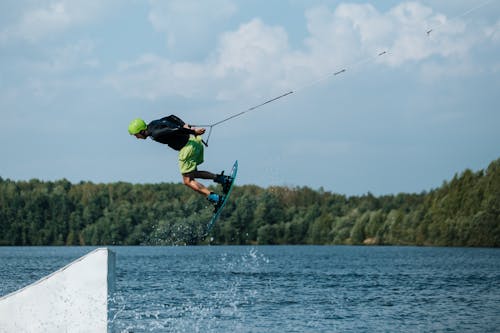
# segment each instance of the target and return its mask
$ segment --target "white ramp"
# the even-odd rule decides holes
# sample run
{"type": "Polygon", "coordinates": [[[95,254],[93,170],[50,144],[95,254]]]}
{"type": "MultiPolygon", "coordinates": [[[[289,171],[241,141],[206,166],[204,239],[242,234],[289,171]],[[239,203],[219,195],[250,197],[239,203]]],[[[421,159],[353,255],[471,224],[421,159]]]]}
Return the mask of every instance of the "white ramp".
{"type": "Polygon", "coordinates": [[[0,298],[0,333],[43,332],[108,332],[108,296],[114,291],[115,267],[115,254],[107,248],[99,248],[78,259],[57,271],[22,289],[0,298]]]}

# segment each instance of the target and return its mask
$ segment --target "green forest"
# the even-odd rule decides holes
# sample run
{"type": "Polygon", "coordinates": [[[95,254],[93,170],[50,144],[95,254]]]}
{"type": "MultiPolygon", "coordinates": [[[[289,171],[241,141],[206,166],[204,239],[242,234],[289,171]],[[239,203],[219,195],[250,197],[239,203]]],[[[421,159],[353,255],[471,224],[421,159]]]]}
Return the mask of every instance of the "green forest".
{"type": "Polygon", "coordinates": [[[211,216],[212,210],[206,199],[181,184],[166,183],[158,184],[132,184],[123,182],[104,184],[96,184],[89,182],[72,183],[66,180],[47,182],[37,180],[16,181],[0,178],[0,245],[138,245],[249,244],[335,244],[378,245],[457,246],[500,247],[500,158],[490,164],[487,169],[476,172],[466,170],[438,188],[423,193],[376,196],[369,193],[361,196],[349,196],[303,187],[273,187],[265,188],[249,185],[235,187],[220,219],[207,237],[202,237],[204,229],[211,216]]]}

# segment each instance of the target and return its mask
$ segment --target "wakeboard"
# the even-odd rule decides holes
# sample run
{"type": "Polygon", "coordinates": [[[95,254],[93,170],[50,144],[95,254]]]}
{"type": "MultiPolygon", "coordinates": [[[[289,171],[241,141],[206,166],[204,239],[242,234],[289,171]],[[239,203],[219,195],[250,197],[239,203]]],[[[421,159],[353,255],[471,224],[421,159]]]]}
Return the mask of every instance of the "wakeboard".
{"type": "Polygon", "coordinates": [[[211,230],[215,224],[219,217],[226,203],[230,196],[237,173],[238,169],[238,161],[235,161],[232,168],[231,172],[229,175],[231,178],[231,182],[228,187],[226,191],[223,191],[222,198],[221,202],[215,207],[214,213],[210,221],[207,226],[206,233],[205,232],[206,236],[211,230]]]}

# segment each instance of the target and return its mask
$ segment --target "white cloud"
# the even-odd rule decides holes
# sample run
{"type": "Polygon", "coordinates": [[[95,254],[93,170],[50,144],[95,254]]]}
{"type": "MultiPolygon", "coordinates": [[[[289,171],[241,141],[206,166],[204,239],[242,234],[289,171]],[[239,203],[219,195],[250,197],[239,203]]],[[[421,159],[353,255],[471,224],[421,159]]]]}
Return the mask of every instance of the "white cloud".
{"type": "Polygon", "coordinates": [[[306,13],[310,35],[306,41],[309,51],[316,61],[320,60],[324,64],[347,64],[352,63],[354,59],[375,56],[382,51],[390,51],[391,56],[381,58],[383,62],[393,65],[400,65],[408,61],[417,61],[425,59],[433,55],[448,56],[466,51],[469,46],[457,37],[464,32],[464,25],[458,21],[446,23],[446,18],[442,15],[433,13],[432,9],[415,2],[400,4],[385,13],[378,12],[372,5],[342,4],[332,11],[325,7],[313,8],[306,13]],[[426,33],[430,28],[440,24],[439,32],[435,32],[430,39],[426,33]]]}
{"type": "Polygon", "coordinates": [[[288,52],[288,45],[286,33],[282,28],[267,26],[257,19],[245,24],[241,25],[238,30],[222,34],[216,52],[203,63],[189,62],[174,62],[154,54],[147,54],[132,62],[123,62],[120,66],[117,74],[108,78],[108,82],[121,91],[132,96],[154,99],[164,96],[178,95],[186,97],[202,94],[217,94],[218,99],[227,99],[244,92],[259,90],[259,86],[280,76],[274,70],[281,71],[282,67],[278,64],[288,52]],[[237,88],[234,84],[235,81],[239,82],[237,88]],[[218,85],[211,85],[215,81],[218,85]]]}
{"type": "Polygon", "coordinates": [[[27,9],[16,22],[0,31],[0,42],[5,42],[19,39],[31,42],[37,42],[43,39],[65,31],[71,27],[85,23],[95,19],[103,12],[105,8],[111,5],[111,1],[89,0],[60,0],[58,1],[50,1],[39,7],[27,9]]]}
{"type": "Polygon", "coordinates": [[[364,20],[377,14],[374,8],[370,5],[340,5],[333,13],[328,7],[318,7],[310,9],[306,13],[308,31],[310,35],[305,42],[308,48],[307,52],[310,54],[311,62],[321,64],[321,67],[332,68],[349,63],[352,59],[360,54],[363,43],[370,43],[363,34],[364,20]]]}
{"type": "Polygon", "coordinates": [[[269,64],[274,60],[282,59],[288,51],[288,47],[287,34],[283,28],[267,26],[259,19],[254,19],[248,23],[241,25],[237,31],[223,34],[219,42],[219,46],[217,52],[217,60],[216,75],[219,77],[224,77],[234,72],[252,72],[270,68],[269,64]]]}
{"type": "MultiPolygon", "coordinates": [[[[220,99],[231,99],[244,94],[261,97],[302,85],[330,73],[368,58],[374,57],[383,50],[389,50],[389,55],[376,59],[381,63],[396,67],[409,62],[422,66],[426,60],[437,58],[448,59],[464,59],[475,43],[478,34],[485,34],[479,28],[466,30],[466,24],[459,19],[447,20],[446,16],[435,12],[430,8],[416,2],[401,3],[386,12],[379,12],[374,6],[367,4],[342,4],[333,9],[322,6],[309,9],[305,13],[308,35],[300,49],[291,49],[285,27],[268,25],[260,19],[253,19],[234,30],[221,34],[213,52],[201,62],[179,62],[156,55],[145,55],[137,60],[124,64],[117,73],[109,78],[109,82],[126,94],[154,99],[159,97],[172,95],[193,96],[200,94],[206,96],[216,96],[220,99]],[[425,33],[432,27],[436,28],[429,34],[425,33]]],[[[181,6],[177,11],[191,13],[193,9],[189,3],[183,7],[177,1],[165,7],[181,6]]],[[[163,23],[149,15],[158,29],[168,30],[172,23],[163,23]]],[[[453,60],[463,73],[469,66],[453,60]]],[[[183,17],[177,17],[176,21],[181,21],[183,17]]],[[[496,35],[490,31],[490,36],[496,35]]]]}
{"type": "Polygon", "coordinates": [[[458,56],[466,52],[471,46],[470,41],[462,37],[466,26],[461,21],[449,21],[442,15],[433,13],[431,9],[417,3],[406,3],[398,6],[389,12],[388,19],[392,20],[397,23],[397,32],[391,47],[391,56],[384,59],[389,63],[393,65],[399,65],[407,61],[420,61],[435,55],[443,57],[458,56]]]}
{"type": "Polygon", "coordinates": [[[197,94],[199,94],[205,83],[205,78],[208,74],[206,65],[193,63],[181,62],[174,63],[169,60],[153,54],[145,54],[135,61],[131,62],[124,62],[119,65],[118,73],[107,78],[106,81],[120,91],[127,95],[135,97],[141,97],[153,100],[165,96],[177,95],[187,97],[192,97],[197,94]]]}
{"type": "Polygon", "coordinates": [[[267,26],[260,19],[254,19],[248,23],[241,25],[237,31],[224,33],[220,38],[214,63],[213,78],[227,83],[218,93],[219,98],[226,99],[247,91],[261,91],[261,87],[275,80],[282,78],[286,69],[282,62],[287,58],[290,51],[286,31],[280,27],[267,26]],[[231,82],[239,82],[238,88],[231,82]]]}
{"type": "Polygon", "coordinates": [[[62,3],[53,3],[44,8],[38,8],[25,12],[17,24],[2,31],[0,35],[4,41],[13,38],[19,38],[31,41],[37,40],[42,36],[52,33],[58,30],[66,28],[70,24],[71,20],[64,4],[62,3]]]}

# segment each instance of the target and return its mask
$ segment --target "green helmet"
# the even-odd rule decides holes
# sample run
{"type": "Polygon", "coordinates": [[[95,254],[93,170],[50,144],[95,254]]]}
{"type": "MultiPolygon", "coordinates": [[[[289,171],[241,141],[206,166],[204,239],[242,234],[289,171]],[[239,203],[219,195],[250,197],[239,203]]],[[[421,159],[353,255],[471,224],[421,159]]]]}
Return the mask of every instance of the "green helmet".
{"type": "Polygon", "coordinates": [[[138,118],[133,120],[132,120],[129,125],[128,128],[129,133],[132,135],[138,134],[141,131],[147,129],[147,126],[143,119],[138,118]]]}

